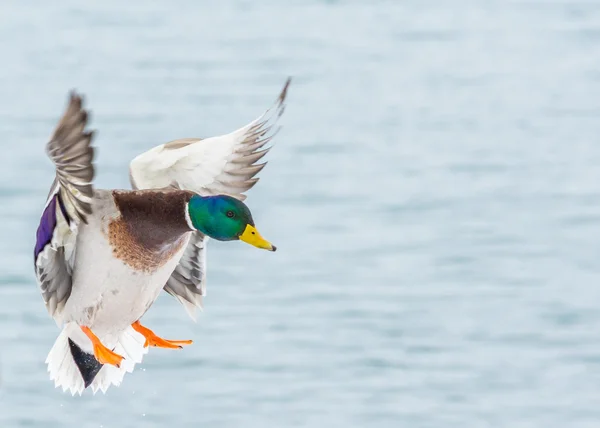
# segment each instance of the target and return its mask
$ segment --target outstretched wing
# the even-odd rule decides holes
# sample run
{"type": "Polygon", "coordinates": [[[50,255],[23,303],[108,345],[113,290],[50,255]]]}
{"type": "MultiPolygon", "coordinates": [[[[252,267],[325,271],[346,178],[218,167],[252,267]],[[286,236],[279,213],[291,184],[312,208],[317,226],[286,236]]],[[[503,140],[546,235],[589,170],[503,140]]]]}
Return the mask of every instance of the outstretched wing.
{"type": "Polygon", "coordinates": [[[94,134],[85,130],[89,114],[82,108],[82,99],[78,94],[71,93],[68,106],[46,148],[48,155],[56,166],[56,177],[52,186],[37,230],[34,254],[35,271],[44,301],[51,316],[59,323],[62,310],[71,293],[73,260],[78,226],[91,212],[91,202],[93,194],[93,186],[94,168],[93,164],[94,152],[91,142],[94,134]]]}
{"type": "Polygon", "coordinates": [[[201,195],[227,194],[242,200],[246,198],[244,193],[255,185],[258,180],[255,176],[263,169],[266,163],[256,163],[269,152],[270,147],[264,148],[272,139],[278,130],[277,123],[285,108],[285,101],[290,80],[288,79],[274,106],[249,124],[229,134],[204,139],[196,138],[179,139],[156,147],[136,157],[130,164],[130,177],[133,188],[142,189],[173,187],[192,191],[201,195]]]}
{"type": "MultiPolygon", "coordinates": [[[[204,196],[220,194],[227,194],[241,200],[246,198],[244,193],[255,185],[259,179],[255,177],[265,166],[267,162],[257,163],[267,154],[271,147],[265,147],[273,138],[278,130],[277,121],[284,111],[287,92],[291,79],[288,79],[274,105],[259,117],[245,126],[229,134],[204,139],[196,138],[186,138],[172,141],[154,148],[136,157],[130,164],[130,178],[133,189],[172,188],[189,190],[204,196]]],[[[202,307],[202,297],[206,292],[206,242],[208,238],[199,232],[195,232],[178,266],[165,286],[165,291],[174,296],[183,304],[193,319],[195,307],[202,307]]]]}

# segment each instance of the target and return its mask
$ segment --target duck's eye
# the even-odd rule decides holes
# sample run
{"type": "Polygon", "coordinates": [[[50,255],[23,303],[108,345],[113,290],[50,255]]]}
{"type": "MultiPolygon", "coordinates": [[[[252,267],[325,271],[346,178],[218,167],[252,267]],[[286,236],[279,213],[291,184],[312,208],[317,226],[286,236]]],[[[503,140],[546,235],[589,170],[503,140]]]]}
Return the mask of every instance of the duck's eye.
{"type": "Polygon", "coordinates": [[[232,211],[227,211],[226,213],[227,217],[232,218],[235,216],[234,212],[232,211]]]}

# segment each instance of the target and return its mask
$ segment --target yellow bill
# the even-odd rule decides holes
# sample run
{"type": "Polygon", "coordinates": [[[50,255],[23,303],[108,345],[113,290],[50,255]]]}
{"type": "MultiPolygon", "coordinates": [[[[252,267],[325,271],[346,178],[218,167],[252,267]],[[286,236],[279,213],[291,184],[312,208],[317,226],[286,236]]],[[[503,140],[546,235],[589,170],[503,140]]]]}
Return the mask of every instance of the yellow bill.
{"type": "Polygon", "coordinates": [[[254,226],[248,224],[239,239],[249,244],[258,248],[265,249],[271,251],[276,251],[276,247],[263,238],[259,233],[254,226]]]}

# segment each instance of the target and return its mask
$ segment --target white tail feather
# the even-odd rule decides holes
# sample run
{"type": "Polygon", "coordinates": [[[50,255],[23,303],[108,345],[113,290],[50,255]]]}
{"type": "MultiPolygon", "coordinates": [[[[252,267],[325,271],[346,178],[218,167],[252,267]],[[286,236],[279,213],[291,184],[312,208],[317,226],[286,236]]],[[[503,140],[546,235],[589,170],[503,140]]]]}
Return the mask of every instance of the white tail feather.
{"type": "Polygon", "coordinates": [[[71,394],[82,393],[84,389],[84,380],[79,372],[71,354],[68,340],[70,334],[75,332],[71,324],[67,324],[62,331],[56,340],[46,359],[46,362],[51,381],[53,379],[56,387],[62,387],[63,391],[70,390],[71,394]]]}
{"type": "MultiPolygon", "coordinates": [[[[73,396],[77,394],[81,395],[85,389],[84,380],[72,356],[68,340],[69,338],[79,346],[85,352],[92,353],[91,343],[83,334],[76,323],[67,323],[55,342],[46,359],[50,379],[54,381],[56,388],[60,387],[65,391],[69,390],[73,396]]],[[[141,363],[143,357],[149,350],[143,346],[145,340],[142,335],[138,333],[129,326],[120,336],[113,351],[125,357],[120,368],[105,364],[100,370],[90,385],[94,394],[100,389],[104,394],[111,385],[120,385],[126,373],[134,370],[135,364],[141,363]]]]}
{"type": "Polygon", "coordinates": [[[119,341],[113,351],[125,358],[122,362],[120,368],[106,364],[98,373],[91,385],[94,394],[100,389],[104,394],[111,385],[119,386],[127,372],[133,372],[135,365],[141,363],[144,355],[148,352],[148,348],[144,347],[145,340],[143,336],[130,327],[120,335],[119,341]]]}

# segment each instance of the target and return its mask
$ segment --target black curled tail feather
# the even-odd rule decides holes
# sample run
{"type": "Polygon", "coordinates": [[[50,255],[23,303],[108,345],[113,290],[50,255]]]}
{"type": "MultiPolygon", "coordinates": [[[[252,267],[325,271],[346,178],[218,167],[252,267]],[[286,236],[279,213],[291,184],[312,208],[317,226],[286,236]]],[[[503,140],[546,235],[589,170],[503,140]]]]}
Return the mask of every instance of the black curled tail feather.
{"type": "Polygon", "coordinates": [[[84,381],[84,386],[85,388],[89,387],[103,366],[103,364],[99,363],[93,355],[85,352],[75,343],[69,338],[68,341],[71,354],[76,365],[84,381]]]}

